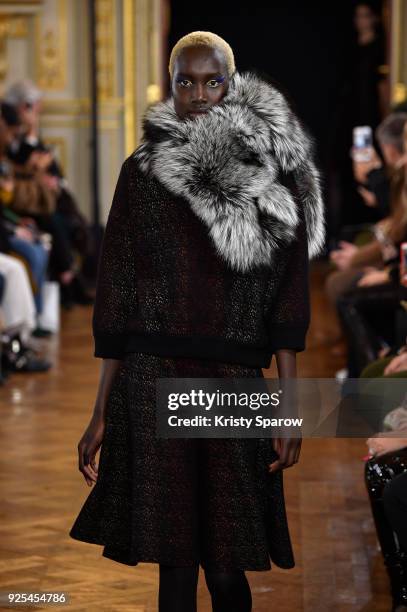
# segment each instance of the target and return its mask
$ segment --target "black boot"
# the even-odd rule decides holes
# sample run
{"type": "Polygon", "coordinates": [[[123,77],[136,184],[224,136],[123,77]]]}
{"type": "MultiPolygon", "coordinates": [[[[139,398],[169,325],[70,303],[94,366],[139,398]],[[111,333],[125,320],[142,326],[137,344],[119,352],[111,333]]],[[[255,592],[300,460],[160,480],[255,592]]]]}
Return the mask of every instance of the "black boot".
{"type": "Polygon", "coordinates": [[[390,580],[393,603],[392,612],[407,612],[407,556],[404,552],[400,551],[401,552],[385,555],[385,564],[390,580]]]}
{"type": "Polygon", "coordinates": [[[18,334],[8,336],[5,332],[2,336],[2,343],[1,366],[3,372],[44,372],[49,370],[51,366],[50,362],[37,356],[34,350],[25,345],[18,334]]]}

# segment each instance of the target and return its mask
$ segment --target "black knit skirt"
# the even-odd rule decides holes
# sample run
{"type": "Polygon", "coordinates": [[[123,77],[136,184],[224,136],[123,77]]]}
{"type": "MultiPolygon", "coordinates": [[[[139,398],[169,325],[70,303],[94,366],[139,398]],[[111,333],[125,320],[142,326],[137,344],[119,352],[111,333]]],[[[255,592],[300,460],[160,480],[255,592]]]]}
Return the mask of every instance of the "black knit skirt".
{"type": "Polygon", "coordinates": [[[106,411],[106,427],[99,459],[98,478],[69,532],[71,538],[103,546],[103,556],[127,565],[135,565],[140,562],[153,562],[176,566],[188,566],[200,563],[203,568],[223,570],[270,570],[272,561],[281,568],[292,568],[294,561],[285,511],[282,471],[270,474],[267,465],[277,458],[270,439],[165,439],[156,437],[156,377],[225,377],[238,378],[263,376],[261,369],[196,359],[171,358],[135,353],[123,360],[112,387],[106,411]]]}

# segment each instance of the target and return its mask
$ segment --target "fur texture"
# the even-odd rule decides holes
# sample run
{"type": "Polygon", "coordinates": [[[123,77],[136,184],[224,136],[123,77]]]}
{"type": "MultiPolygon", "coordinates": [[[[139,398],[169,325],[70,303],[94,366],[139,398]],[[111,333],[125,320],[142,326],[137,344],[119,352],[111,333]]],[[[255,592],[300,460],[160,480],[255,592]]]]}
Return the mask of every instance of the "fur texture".
{"type": "Polygon", "coordinates": [[[176,113],[172,97],[149,108],[144,119],[144,141],[134,154],[144,172],[151,173],[171,192],[186,199],[194,211],[206,225],[218,252],[233,269],[245,271],[259,265],[271,265],[277,248],[286,246],[295,238],[299,217],[297,206],[290,191],[279,182],[279,172],[292,172],[297,185],[306,220],[309,258],[319,255],[324,243],[325,233],[324,205],[321,196],[320,175],[312,160],[312,143],[280,91],[253,74],[236,72],[231,80],[228,92],[224,98],[207,113],[192,120],[181,120],[176,113]]]}

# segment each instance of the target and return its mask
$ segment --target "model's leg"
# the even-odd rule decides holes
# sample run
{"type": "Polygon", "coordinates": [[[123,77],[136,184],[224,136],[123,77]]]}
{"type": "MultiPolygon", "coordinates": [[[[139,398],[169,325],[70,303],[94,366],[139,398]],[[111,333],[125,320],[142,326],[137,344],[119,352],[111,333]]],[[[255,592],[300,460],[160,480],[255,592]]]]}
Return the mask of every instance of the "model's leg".
{"type": "Polygon", "coordinates": [[[169,566],[161,564],[159,566],[159,612],[197,612],[197,607],[196,596],[199,571],[199,565],[184,567],[169,566]]]}
{"type": "Polygon", "coordinates": [[[211,596],[213,612],[250,612],[252,609],[252,600],[250,587],[245,574],[243,570],[220,571],[204,570],[206,582],[211,596]]]}

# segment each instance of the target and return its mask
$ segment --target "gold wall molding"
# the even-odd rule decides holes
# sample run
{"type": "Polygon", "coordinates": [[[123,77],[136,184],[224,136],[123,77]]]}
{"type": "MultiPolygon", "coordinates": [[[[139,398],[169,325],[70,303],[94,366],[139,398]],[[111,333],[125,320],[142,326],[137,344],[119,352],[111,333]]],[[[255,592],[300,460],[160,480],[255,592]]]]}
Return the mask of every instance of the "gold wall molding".
{"type": "Polygon", "coordinates": [[[28,33],[28,25],[26,16],[18,14],[11,14],[0,12],[0,80],[5,80],[8,72],[7,49],[7,42],[9,38],[20,38],[27,37],[28,33]]]}
{"type": "MultiPolygon", "coordinates": [[[[91,102],[89,98],[67,99],[53,99],[49,98],[43,101],[43,114],[61,115],[75,115],[89,114],[91,107],[91,102]]],[[[124,106],[124,100],[121,98],[114,98],[100,102],[99,112],[101,116],[108,115],[112,113],[122,113],[124,106]]]]}
{"type": "Polygon", "coordinates": [[[48,7],[44,5],[44,10],[35,15],[35,40],[36,62],[36,78],[38,86],[45,91],[60,91],[65,89],[67,85],[67,0],[52,0],[56,5],[56,20],[51,23],[45,20],[46,11],[48,7]]]}
{"type": "MultiPolygon", "coordinates": [[[[41,126],[44,128],[67,128],[71,129],[84,128],[90,128],[91,122],[90,118],[82,117],[67,119],[56,119],[45,117],[41,120],[41,126]]],[[[119,130],[121,126],[120,119],[102,119],[99,123],[99,129],[102,131],[119,130]]]]}
{"type": "Polygon", "coordinates": [[[136,128],[135,121],[136,117],[135,100],[135,68],[135,41],[134,39],[135,29],[134,25],[135,21],[135,9],[134,0],[123,0],[123,45],[124,93],[124,137],[125,155],[129,156],[136,146],[136,128]]]}
{"type": "Polygon", "coordinates": [[[96,50],[97,72],[97,81],[98,93],[100,100],[104,100],[115,97],[117,90],[116,26],[116,5],[115,0],[96,0],[95,6],[96,20],[96,50]]]}
{"type": "Polygon", "coordinates": [[[393,102],[396,104],[400,104],[407,100],[407,86],[403,83],[397,82],[399,83],[395,83],[393,90],[393,102]]]}
{"type": "Polygon", "coordinates": [[[393,104],[398,104],[407,100],[407,4],[407,0],[392,0],[391,5],[391,96],[393,104]]]}
{"type": "Polygon", "coordinates": [[[27,5],[29,7],[35,6],[39,6],[43,4],[44,0],[0,0],[0,7],[3,6],[8,7],[20,7],[24,8],[24,5],[27,5]]]}

